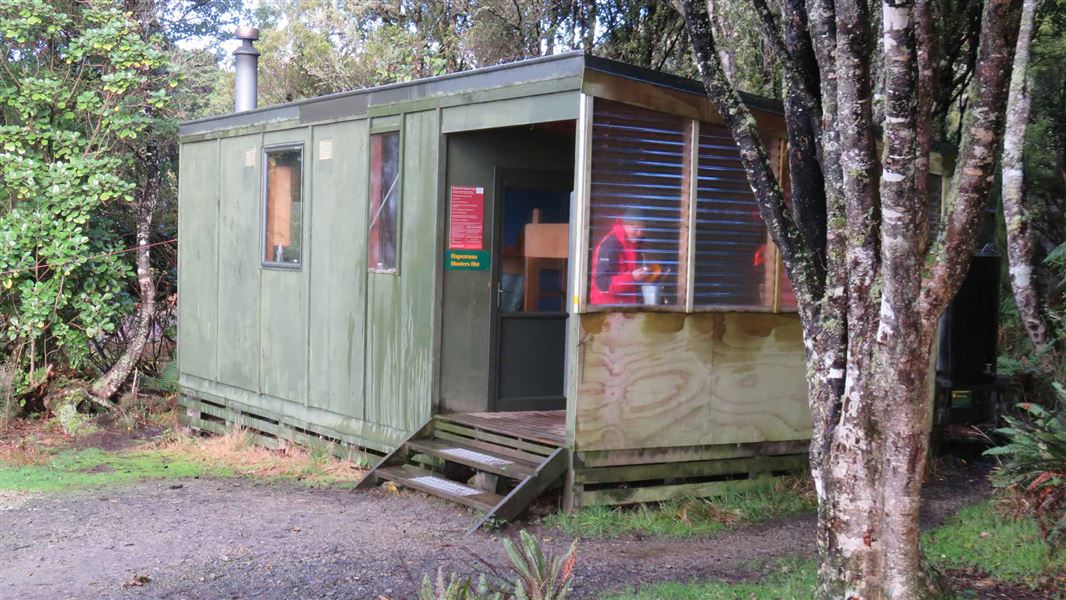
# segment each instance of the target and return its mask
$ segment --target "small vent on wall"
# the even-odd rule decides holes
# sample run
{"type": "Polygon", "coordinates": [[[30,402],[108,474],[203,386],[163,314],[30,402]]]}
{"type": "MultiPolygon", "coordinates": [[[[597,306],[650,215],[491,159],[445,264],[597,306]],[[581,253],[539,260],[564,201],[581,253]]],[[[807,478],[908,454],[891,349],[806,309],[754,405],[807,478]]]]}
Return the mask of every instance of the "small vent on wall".
{"type": "Polygon", "coordinates": [[[319,143],[319,160],[325,161],[333,159],[333,140],[321,140],[319,143]]]}
{"type": "Polygon", "coordinates": [[[244,165],[247,167],[251,167],[255,166],[256,162],[256,148],[252,147],[245,150],[244,157],[244,165]]]}

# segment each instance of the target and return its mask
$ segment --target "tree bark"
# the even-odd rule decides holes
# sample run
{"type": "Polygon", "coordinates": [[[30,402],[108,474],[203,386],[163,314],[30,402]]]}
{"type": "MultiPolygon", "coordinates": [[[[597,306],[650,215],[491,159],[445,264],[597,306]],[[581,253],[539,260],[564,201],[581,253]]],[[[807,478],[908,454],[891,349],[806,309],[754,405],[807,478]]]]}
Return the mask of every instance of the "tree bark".
{"type": "Polygon", "coordinates": [[[155,314],[156,285],[151,272],[150,250],[149,246],[154,213],[156,209],[161,182],[159,147],[153,143],[147,146],[143,161],[145,176],[142,187],[137,191],[136,254],[136,267],[140,298],[132,333],[122,354],[105,374],[101,375],[90,387],[89,394],[100,404],[112,397],[129,377],[140,360],[149,337],[155,314]]]}
{"type": "Polygon", "coordinates": [[[1004,135],[1002,163],[1002,197],[1007,236],[1007,247],[1010,266],[1009,275],[1017,307],[1030,339],[1038,347],[1049,343],[1048,327],[1033,271],[1033,241],[1030,227],[1031,215],[1026,204],[1026,192],[1024,180],[1024,156],[1025,134],[1029,117],[1030,103],[1027,74],[1037,1],[1024,0],[1007,105],[1007,119],[1004,135]]]}
{"type": "MultiPolygon", "coordinates": [[[[884,159],[877,158],[873,134],[870,10],[865,0],[806,0],[806,23],[786,22],[786,44],[770,43],[788,69],[797,69],[802,49],[808,41],[817,63],[819,101],[814,110],[820,129],[816,143],[791,146],[799,164],[819,164],[824,181],[825,257],[822,264],[816,247],[784,207],[783,195],[770,167],[753,119],[725,76],[710,24],[700,0],[680,0],[680,7],[707,95],[732,132],[763,217],[797,291],[808,365],[807,374],[812,421],[811,466],[819,501],[818,540],[821,557],[820,598],[919,599],[935,597],[934,583],[924,570],[920,551],[918,518],[931,423],[932,401],[929,373],[936,320],[961,283],[976,241],[976,221],[990,190],[994,160],[1001,132],[1019,0],[987,0],[968,124],[951,193],[952,210],[936,247],[926,251],[926,183],[932,134],[927,122],[933,103],[932,81],[936,75],[929,0],[882,0],[885,93],[884,159]]],[[[802,140],[807,112],[801,101],[785,101],[790,140],[802,140]]],[[[819,193],[794,186],[794,203],[817,201],[819,193]]],[[[752,0],[767,32],[774,27],[762,0],[752,0]]],[[[798,7],[785,0],[786,20],[798,7]]],[[[804,81],[795,72],[785,82],[804,81]]]]}

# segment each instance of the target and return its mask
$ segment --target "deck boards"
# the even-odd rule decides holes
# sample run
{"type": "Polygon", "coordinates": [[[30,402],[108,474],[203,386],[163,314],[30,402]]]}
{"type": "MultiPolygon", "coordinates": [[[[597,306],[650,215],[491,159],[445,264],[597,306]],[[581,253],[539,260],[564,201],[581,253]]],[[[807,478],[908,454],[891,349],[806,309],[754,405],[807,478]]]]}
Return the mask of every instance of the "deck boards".
{"type": "Polygon", "coordinates": [[[565,446],[565,410],[556,411],[534,411],[459,413],[440,415],[440,417],[454,423],[481,430],[520,438],[555,447],[565,446]]]}

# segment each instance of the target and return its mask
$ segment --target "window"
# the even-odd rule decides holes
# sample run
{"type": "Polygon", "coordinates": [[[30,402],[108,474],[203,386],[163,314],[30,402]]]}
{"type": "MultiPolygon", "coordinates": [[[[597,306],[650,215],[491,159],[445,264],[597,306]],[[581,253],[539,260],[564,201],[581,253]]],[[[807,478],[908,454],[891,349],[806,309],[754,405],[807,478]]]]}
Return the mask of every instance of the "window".
{"type": "Polygon", "coordinates": [[[371,135],[370,197],[368,268],[375,272],[395,273],[397,269],[398,259],[399,195],[400,171],[399,165],[400,145],[400,135],[398,131],[371,135]]]}
{"type": "Polygon", "coordinates": [[[678,270],[688,249],[681,243],[682,197],[685,193],[691,129],[689,122],[681,117],[598,99],[594,102],[590,214],[590,252],[588,304],[593,305],[685,305],[685,288],[679,283],[678,270]]]}
{"type": "Polygon", "coordinates": [[[694,284],[694,306],[749,307],[773,307],[775,265],[776,257],[735,144],[727,128],[718,124],[700,123],[696,202],[695,250],[693,270],[694,284]]]}
{"type": "Polygon", "coordinates": [[[265,150],[266,157],[264,229],[264,246],[263,263],[269,265],[292,267],[299,267],[301,263],[302,233],[302,146],[287,146],[265,150]]]}
{"type": "MultiPolygon", "coordinates": [[[[597,98],[593,102],[591,136],[587,305],[591,307],[657,306],[661,308],[719,310],[796,311],[796,297],[765,225],[736,145],[728,128],[721,124],[696,121],[679,116],[597,98]]],[[[784,140],[767,139],[767,146],[790,205],[787,165],[783,163],[784,140]]]]}

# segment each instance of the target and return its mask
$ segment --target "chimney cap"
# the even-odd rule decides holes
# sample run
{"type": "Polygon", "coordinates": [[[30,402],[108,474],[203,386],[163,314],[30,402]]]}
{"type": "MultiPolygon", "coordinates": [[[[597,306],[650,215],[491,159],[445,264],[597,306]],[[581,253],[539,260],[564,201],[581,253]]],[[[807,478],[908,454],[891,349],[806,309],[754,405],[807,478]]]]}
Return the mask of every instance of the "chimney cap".
{"type": "Polygon", "coordinates": [[[260,39],[260,32],[258,28],[252,27],[238,27],[235,32],[235,36],[237,39],[253,41],[260,39]]]}

